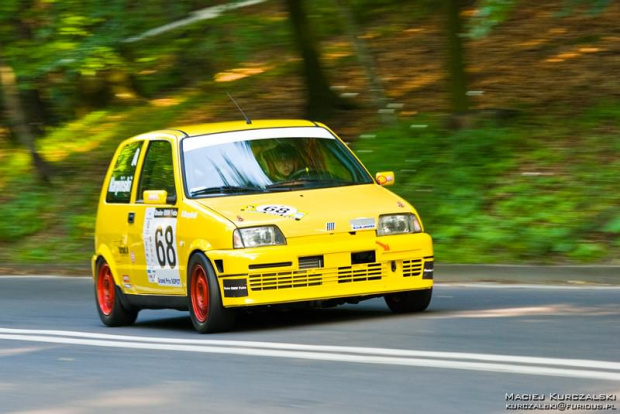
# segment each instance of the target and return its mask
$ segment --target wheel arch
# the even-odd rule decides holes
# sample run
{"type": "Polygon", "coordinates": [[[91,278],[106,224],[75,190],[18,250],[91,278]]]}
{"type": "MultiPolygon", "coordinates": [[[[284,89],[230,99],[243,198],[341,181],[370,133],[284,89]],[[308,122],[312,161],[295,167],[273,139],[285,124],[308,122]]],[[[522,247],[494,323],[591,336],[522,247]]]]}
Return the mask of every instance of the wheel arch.
{"type": "MultiPolygon", "coordinates": [[[[211,268],[214,273],[216,282],[220,285],[220,282],[216,268],[216,267],[213,261],[209,256],[209,250],[205,251],[202,247],[196,247],[193,249],[191,249],[187,259],[186,274],[186,285],[189,290],[190,279],[192,268],[191,270],[190,264],[194,256],[198,254],[202,254],[204,256],[211,268]]],[[[220,296],[222,295],[221,286],[219,288],[220,292],[220,296]]],[[[188,295],[189,298],[189,292],[188,295]]]]}
{"type": "Polygon", "coordinates": [[[109,267],[113,277],[116,285],[122,288],[122,282],[117,268],[117,264],[111,251],[107,246],[103,245],[97,249],[97,253],[93,259],[94,266],[93,267],[93,280],[96,278],[99,266],[99,263],[103,260],[105,260],[109,267]]]}
{"type": "Polygon", "coordinates": [[[208,252],[213,248],[211,244],[207,240],[201,239],[195,239],[189,246],[187,251],[189,252],[187,256],[186,269],[186,278],[187,276],[186,284],[190,283],[189,282],[189,277],[191,270],[189,265],[194,255],[199,254],[203,254],[207,259],[212,266],[214,265],[209,257],[208,252]]]}
{"type": "Polygon", "coordinates": [[[193,248],[188,255],[187,259],[187,263],[186,270],[188,279],[191,271],[190,264],[190,263],[195,255],[200,254],[204,255],[207,260],[213,269],[215,269],[213,262],[209,256],[208,251],[206,251],[201,248],[193,248]]]}

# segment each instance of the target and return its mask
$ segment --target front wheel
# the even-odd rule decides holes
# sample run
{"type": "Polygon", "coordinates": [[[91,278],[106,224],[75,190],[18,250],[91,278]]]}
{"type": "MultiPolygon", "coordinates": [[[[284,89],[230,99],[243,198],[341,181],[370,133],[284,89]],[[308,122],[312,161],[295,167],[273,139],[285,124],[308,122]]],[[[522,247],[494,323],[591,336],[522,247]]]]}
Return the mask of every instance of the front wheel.
{"type": "Polygon", "coordinates": [[[99,316],[102,322],[108,327],[132,325],[138,316],[138,311],[125,308],[121,302],[121,291],[115,283],[110,267],[105,260],[101,259],[98,263],[97,274],[95,281],[95,297],[99,316]]]}
{"type": "Polygon", "coordinates": [[[198,253],[191,257],[188,268],[188,294],[190,318],[195,329],[200,333],[212,333],[226,331],[232,328],[235,318],[235,314],[234,310],[223,308],[218,282],[214,270],[207,258],[202,254],[198,253]]]}
{"type": "Polygon", "coordinates": [[[393,313],[407,313],[424,311],[429,305],[432,297],[432,288],[428,289],[394,293],[385,295],[385,302],[393,313]]]}

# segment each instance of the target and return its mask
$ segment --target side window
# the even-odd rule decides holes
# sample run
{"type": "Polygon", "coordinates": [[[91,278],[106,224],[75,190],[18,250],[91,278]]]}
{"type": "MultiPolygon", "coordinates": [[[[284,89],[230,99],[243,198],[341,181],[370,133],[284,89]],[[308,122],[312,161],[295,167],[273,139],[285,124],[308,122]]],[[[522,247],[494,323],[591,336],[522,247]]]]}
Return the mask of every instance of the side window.
{"type": "Polygon", "coordinates": [[[143,141],[127,144],[121,151],[111,176],[106,197],[106,202],[111,203],[129,203],[133,181],[142,143],[143,141]]]}
{"type": "Polygon", "coordinates": [[[167,141],[151,141],[148,147],[141,174],[138,188],[137,201],[143,201],[143,192],[149,190],[166,190],[168,197],[168,202],[174,202],[176,199],[176,192],[174,182],[174,177],[172,159],[172,151],[171,144],[167,141]]]}

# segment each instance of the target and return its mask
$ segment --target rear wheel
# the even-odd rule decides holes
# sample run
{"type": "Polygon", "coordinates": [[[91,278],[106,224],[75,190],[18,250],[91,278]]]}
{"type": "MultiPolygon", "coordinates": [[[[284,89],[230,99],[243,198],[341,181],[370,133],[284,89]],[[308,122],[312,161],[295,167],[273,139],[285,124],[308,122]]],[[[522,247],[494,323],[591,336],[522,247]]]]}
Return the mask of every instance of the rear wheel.
{"type": "Polygon", "coordinates": [[[230,330],[234,324],[235,318],[235,311],[223,307],[218,283],[214,270],[207,258],[202,254],[199,253],[192,256],[188,268],[188,294],[190,318],[195,329],[201,333],[212,333],[230,330]]]}
{"type": "Polygon", "coordinates": [[[98,263],[97,274],[95,281],[95,296],[99,317],[104,324],[111,327],[130,325],[134,323],[138,315],[138,311],[125,308],[121,302],[121,297],[122,293],[119,288],[115,283],[110,267],[105,260],[101,259],[98,263]]]}
{"type": "Polygon", "coordinates": [[[385,295],[385,302],[393,313],[407,313],[424,311],[429,306],[432,296],[432,288],[428,289],[394,293],[385,295]]]}

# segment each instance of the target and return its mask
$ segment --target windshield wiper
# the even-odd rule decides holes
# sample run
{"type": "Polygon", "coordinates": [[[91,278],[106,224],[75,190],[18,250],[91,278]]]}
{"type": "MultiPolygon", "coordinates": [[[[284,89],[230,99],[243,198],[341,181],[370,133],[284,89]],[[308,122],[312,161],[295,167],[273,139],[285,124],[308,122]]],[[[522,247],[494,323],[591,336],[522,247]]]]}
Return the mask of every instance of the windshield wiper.
{"type": "Polygon", "coordinates": [[[190,193],[191,196],[203,195],[214,194],[243,194],[250,193],[265,192],[265,189],[257,187],[239,186],[221,186],[219,187],[205,187],[192,190],[190,193]]]}
{"type": "Polygon", "coordinates": [[[293,179],[295,180],[288,180],[275,183],[268,185],[267,186],[268,189],[289,188],[297,187],[302,186],[304,185],[305,181],[297,179],[293,179]]]}
{"type": "Polygon", "coordinates": [[[302,177],[298,178],[275,183],[267,186],[268,189],[293,188],[304,187],[308,187],[308,185],[319,184],[331,184],[327,187],[331,187],[349,185],[358,184],[357,182],[347,181],[335,179],[319,178],[313,178],[302,177]]]}

